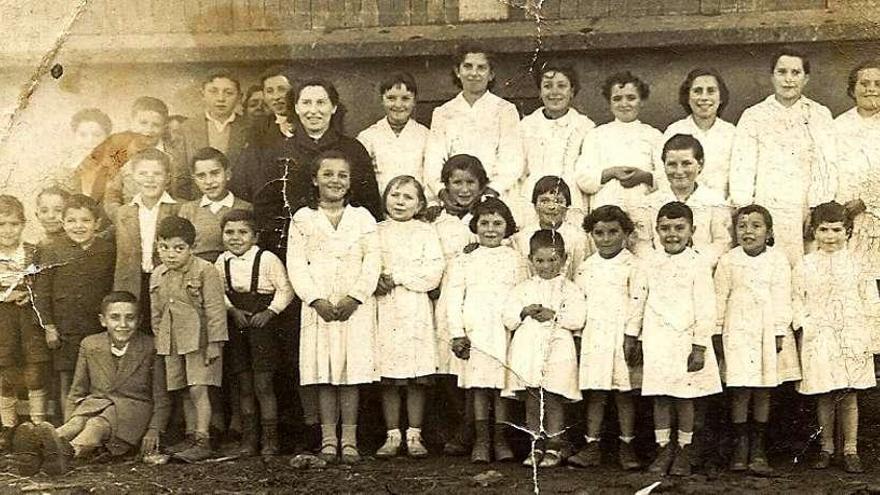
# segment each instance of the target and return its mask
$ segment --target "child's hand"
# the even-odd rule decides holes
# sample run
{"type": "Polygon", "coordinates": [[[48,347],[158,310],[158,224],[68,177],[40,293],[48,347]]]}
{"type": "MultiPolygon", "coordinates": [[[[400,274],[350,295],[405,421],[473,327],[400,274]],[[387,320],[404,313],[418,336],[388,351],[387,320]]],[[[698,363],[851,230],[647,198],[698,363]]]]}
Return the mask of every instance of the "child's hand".
{"type": "Polygon", "coordinates": [[[266,326],[269,322],[275,315],[275,313],[268,309],[266,309],[255,314],[250,317],[250,325],[254,328],[262,328],[266,326]]]}
{"type": "Polygon", "coordinates": [[[350,296],[346,296],[335,306],[337,319],[338,321],[343,322],[347,321],[361,303],[350,296]]]}
{"type": "Polygon", "coordinates": [[[468,360],[470,356],[470,348],[471,344],[468,337],[457,337],[452,339],[451,349],[457,358],[464,360],[468,360]]]}
{"type": "Polygon", "coordinates": [[[149,428],[146,433],[142,440],[141,449],[141,456],[147,455],[158,452],[159,448],[159,433],[157,429],[149,428]]]}
{"type": "Polygon", "coordinates": [[[534,314],[533,318],[537,321],[542,323],[553,320],[557,314],[552,309],[541,306],[540,305],[538,311],[534,314]]]}
{"type": "Polygon", "coordinates": [[[250,326],[249,318],[252,314],[252,313],[233,307],[229,311],[232,317],[233,321],[238,329],[242,329],[246,328],[250,326]]]}
{"type": "Polygon", "coordinates": [[[45,333],[45,338],[48,348],[54,350],[60,348],[62,344],[60,338],[56,325],[47,325],[44,327],[45,333]]]}
{"type": "Polygon", "coordinates": [[[783,348],[784,337],[782,336],[776,336],[775,338],[775,342],[776,352],[779,353],[783,348]]]}
{"type": "Polygon", "coordinates": [[[540,304],[531,304],[524,307],[520,314],[521,321],[528,317],[534,317],[541,308],[540,304]]]}
{"type": "Polygon", "coordinates": [[[209,366],[217,359],[221,356],[222,352],[222,343],[218,342],[210,342],[205,349],[204,356],[204,366],[209,366]]]}
{"type": "Polygon", "coordinates": [[[337,318],[336,307],[326,299],[318,299],[311,304],[311,307],[313,307],[321,318],[326,322],[336,321],[337,318]]]}
{"type": "Polygon", "coordinates": [[[394,280],[390,274],[385,274],[383,273],[380,277],[378,281],[377,288],[375,292],[378,295],[385,295],[391,292],[395,286],[394,280]]]}
{"type": "Polygon", "coordinates": [[[687,360],[687,372],[696,372],[702,370],[705,364],[705,346],[692,345],[692,350],[687,360]]]}
{"type": "Polygon", "coordinates": [[[712,338],[713,349],[716,357],[717,362],[721,362],[724,360],[725,356],[724,352],[722,335],[713,335],[712,338]]]}
{"type": "Polygon", "coordinates": [[[441,292],[440,288],[438,287],[436,288],[431,290],[427,293],[430,300],[434,300],[435,301],[439,299],[441,292]]]}
{"type": "Polygon", "coordinates": [[[637,337],[626,335],[624,339],[624,355],[627,365],[632,366],[637,366],[641,361],[641,355],[640,344],[637,337]]]}

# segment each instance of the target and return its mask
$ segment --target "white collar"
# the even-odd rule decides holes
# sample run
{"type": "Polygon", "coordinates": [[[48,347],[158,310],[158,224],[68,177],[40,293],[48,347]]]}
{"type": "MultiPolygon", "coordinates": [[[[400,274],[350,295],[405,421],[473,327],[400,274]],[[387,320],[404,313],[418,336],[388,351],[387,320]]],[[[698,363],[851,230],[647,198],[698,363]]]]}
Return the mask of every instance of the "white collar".
{"type": "Polygon", "coordinates": [[[129,340],[121,349],[114,347],[111,341],[110,351],[112,355],[116,357],[120,357],[124,356],[129,346],[130,342],[129,340]]]}
{"type": "Polygon", "coordinates": [[[224,128],[236,119],[237,114],[233,111],[228,118],[222,121],[213,117],[210,113],[206,111],[205,114],[205,118],[209,121],[214,123],[217,127],[224,128]]]}
{"type": "Polygon", "coordinates": [[[224,254],[227,259],[235,259],[243,261],[250,261],[256,258],[256,255],[260,248],[256,245],[253,246],[240,256],[236,255],[230,251],[226,251],[224,254]]]}
{"type": "MultiPolygon", "coordinates": [[[[156,204],[156,206],[163,204],[174,204],[178,202],[173,199],[167,191],[163,191],[163,193],[156,204]]],[[[131,205],[132,204],[145,208],[151,209],[145,205],[143,201],[140,193],[137,193],[132,199],[131,205]]]]}
{"type": "Polygon", "coordinates": [[[203,207],[210,206],[214,204],[227,207],[231,209],[233,207],[235,198],[232,192],[228,191],[226,196],[222,199],[218,201],[211,200],[205,195],[203,195],[198,206],[203,207]]]}

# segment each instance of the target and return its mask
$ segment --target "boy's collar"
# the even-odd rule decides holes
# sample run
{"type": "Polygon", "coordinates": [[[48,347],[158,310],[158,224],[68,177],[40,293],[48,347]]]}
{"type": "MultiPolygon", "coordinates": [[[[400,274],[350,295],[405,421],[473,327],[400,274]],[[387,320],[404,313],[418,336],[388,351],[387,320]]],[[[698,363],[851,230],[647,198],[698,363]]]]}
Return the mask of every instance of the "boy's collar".
{"type": "Polygon", "coordinates": [[[227,193],[221,200],[217,201],[212,200],[203,194],[199,204],[200,207],[210,206],[212,204],[217,204],[231,208],[233,207],[235,198],[233,193],[231,191],[227,191],[227,193]]]}
{"type": "MultiPolygon", "coordinates": [[[[167,191],[163,191],[163,193],[158,200],[156,204],[158,205],[165,204],[175,204],[178,202],[173,199],[167,191]]],[[[132,199],[131,205],[132,203],[138,206],[147,208],[143,201],[141,194],[137,192],[132,199]]]]}
{"type": "Polygon", "coordinates": [[[258,253],[259,247],[255,244],[249,248],[246,252],[239,256],[234,254],[230,251],[227,251],[229,258],[233,259],[237,259],[245,261],[248,261],[255,258],[257,251],[258,253]]]}

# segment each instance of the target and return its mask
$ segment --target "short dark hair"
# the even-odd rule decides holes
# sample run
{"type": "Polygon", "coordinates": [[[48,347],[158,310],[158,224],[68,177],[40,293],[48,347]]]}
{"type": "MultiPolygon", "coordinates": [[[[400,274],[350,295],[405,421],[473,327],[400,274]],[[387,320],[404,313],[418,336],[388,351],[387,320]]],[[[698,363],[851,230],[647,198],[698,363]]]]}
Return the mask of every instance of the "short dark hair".
{"type": "Polygon", "coordinates": [[[692,112],[689,101],[691,88],[696,78],[703,76],[711,76],[716,80],[719,90],[719,105],[717,111],[717,115],[721,115],[729,100],[729,90],[724,80],[716,70],[709,68],[695,68],[689,72],[679,88],[679,103],[689,116],[692,112]]]}
{"type": "Polygon", "coordinates": [[[469,225],[470,229],[473,233],[477,233],[477,226],[480,216],[492,214],[497,214],[505,220],[506,224],[506,228],[504,238],[508,238],[517,232],[518,229],[512,214],[508,206],[502,200],[492,197],[488,197],[476,205],[472,211],[472,217],[469,225]]]}
{"type": "Polygon", "coordinates": [[[44,196],[57,196],[63,199],[61,200],[66,203],[69,199],[71,195],[68,191],[58,186],[54,185],[41,189],[37,195],[37,201],[44,196]]]}
{"type": "Polygon", "coordinates": [[[104,112],[96,108],[88,108],[77,111],[71,118],[71,123],[70,121],[71,130],[75,131],[82,122],[95,122],[102,128],[105,134],[109,135],[112,131],[112,121],[104,112]]]}
{"type": "Polygon", "coordinates": [[[174,114],[169,116],[168,121],[169,122],[178,122],[182,124],[188,120],[188,117],[180,114],[174,114]]]}
{"type": "Polygon", "coordinates": [[[760,214],[763,218],[766,226],[770,234],[767,241],[767,246],[773,246],[775,243],[774,237],[772,233],[773,225],[773,221],[771,213],[763,206],[756,204],[749,204],[738,209],[734,212],[733,219],[733,226],[735,231],[737,223],[740,217],[755,213],[760,214]]]}
{"type": "Polygon", "coordinates": [[[855,99],[854,93],[855,87],[858,81],[858,75],[862,70],[874,68],[880,70],[880,59],[871,59],[862,62],[852,69],[848,74],[847,89],[847,95],[851,98],[855,99]]]}
{"type": "Polygon", "coordinates": [[[801,60],[803,69],[805,74],[809,75],[811,70],[810,62],[805,53],[791,46],[784,46],[777,50],[772,57],[770,67],[772,73],[775,69],[778,62],[781,57],[786,56],[798,58],[801,60]]]}
{"type": "Polygon", "coordinates": [[[547,193],[559,193],[566,199],[566,206],[570,206],[572,203],[572,198],[570,188],[561,177],[548,175],[542,177],[535,183],[532,194],[531,201],[533,204],[537,204],[538,198],[541,195],[547,193]]]}
{"type": "Polygon", "coordinates": [[[238,93],[241,93],[241,86],[239,80],[228,71],[223,69],[218,69],[210,72],[202,79],[201,86],[203,88],[208,84],[212,82],[216,79],[226,79],[232,81],[234,84],[238,93]]]}
{"type": "Polygon", "coordinates": [[[132,170],[135,168],[137,163],[144,161],[157,161],[162,165],[166,173],[170,176],[171,172],[171,164],[170,157],[167,153],[152,147],[148,147],[134,154],[129,160],[132,170]]]}
{"type": "Polygon", "coordinates": [[[231,167],[228,157],[221,151],[215,148],[209,146],[201,148],[194,153],[190,161],[190,168],[193,172],[197,161],[217,161],[225,170],[229,171],[231,167]]]}
{"type": "Polygon", "coordinates": [[[388,182],[382,195],[382,205],[383,209],[387,214],[387,199],[392,188],[407,184],[412,184],[416,189],[419,202],[419,208],[413,218],[420,219],[424,219],[424,213],[427,207],[427,201],[423,185],[414,177],[410,175],[400,175],[395,177],[388,182]]]}
{"type": "Polygon", "coordinates": [[[624,71],[615,73],[606,78],[601,88],[601,92],[606,101],[610,101],[612,88],[618,86],[622,87],[628,84],[632,84],[636,89],[639,95],[640,99],[645,100],[649,98],[650,94],[650,90],[649,85],[633,74],[629,71],[624,71]]]}
{"type": "Polygon", "coordinates": [[[810,219],[811,228],[814,230],[822,223],[831,223],[842,222],[847,230],[851,231],[853,227],[853,223],[844,206],[836,201],[831,201],[818,205],[813,210],[810,219]]]}
{"type": "Polygon", "coordinates": [[[678,201],[674,201],[664,204],[658,211],[656,219],[658,223],[661,218],[665,218],[670,220],[684,218],[693,226],[694,222],[692,209],[684,203],[678,201]]]}
{"type": "Polygon", "coordinates": [[[169,111],[167,105],[160,99],[148,96],[141,96],[135,100],[132,106],[131,115],[143,111],[150,111],[155,112],[161,115],[166,122],[169,116],[169,111]]]}
{"type": "Polygon", "coordinates": [[[282,76],[286,78],[289,84],[293,85],[294,81],[291,68],[283,65],[275,65],[269,67],[260,74],[259,79],[261,88],[267,79],[278,76],[282,76]]]}
{"type": "Polygon", "coordinates": [[[490,181],[487,173],[480,160],[475,156],[464,154],[456,154],[449,158],[443,165],[441,172],[441,182],[447,186],[452,174],[456,170],[460,170],[470,172],[477,180],[481,188],[486,187],[490,181]]]}
{"type": "MultiPolygon", "coordinates": [[[[454,70],[459,68],[468,54],[483,54],[487,60],[491,72],[494,73],[496,64],[496,58],[493,52],[489,51],[483,45],[479,44],[472,40],[469,40],[458,46],[453,56],[453,68],[451,74],[454,85],[460,89],[463,87],[454,70]]],[[[491,90],[495,84],[495,79],[494,77],[488,81],[487,89],[491,90]]]]}
{"type": "Polygon", "coordinates": [[[221,220],[221,232],[229,222],[243,222],[249,225],[249,226],[255,234],[258,232],[257,227],[256,217],[252,210],[236,209],[232,209],[223,216],[221,220]]]}
{"type": "Polygon", "coordinates": [[[539,90],[545,75],[559,73],[567,77],[572,88],[572,92],[575,96],[579,92],[580,88],[579,78],[575,69],[571,65],[554,62],[546,62],[538,68],[538,70],[533,71],[533,76],[536,84],[539,90]]]}
{"type": "Polygon", "coordinates": [[[92,198],[83,194],[73,194],[66,200],[62,216],[66,214],[68,210],[75,209],[84,209],[90,211],[96,220],[100,220],[102,217],[102,210],[99,204],[92,198]]]}
{"type": "Polygon", "coordinates": [[[565,256],[566,250],[564,239],[560,233],[549,229],[540,229],[533,233],[529,241],[529,254],[531,255],[541,248],[553,248],[561,256],[565,256]]]}
{"type": "Polygon", "coordinates": [[[330,128],[335,130],[341,133],[343,129],[343,123],[346,110],[340,99],[339,94],[334,84],[330,80],[319,78],[312,78],[296,84],[286,95],[286,103],[289,119],[295,127],[305,134],[300,118],[296,118],[295,109],[295,105],[298,100],[301,93],[306,87],[320,87],[325,90],[331,103],[336,107],[336,111],[332,116],[330,122],[330,128]]]}
{"type": "Polygon", "coordinates": [[[379,89],[379,94],[384,95],[389,90],[398,85],[402,85],[409,91],[416,95],[418,94],[417,84],[414,77],[409,72],[396,72],[385,78],[380,82],[379,89]]]}
{"type": "Polygon", "coordinates": [[[249,100],[254,93],[263,91],[263,86],[254,84],[255,85],[250,85],[245,93],[245,97],[244,99],[245,101],[249,100]]]}
{"type": "MultiPolygon", "coordinates": [[[[355,171],[352,165],[352,161],[347,154],[342,151],[334,149],[330,149],[322,152],[315,157],[309,165],[309,179],[315,179],[322,163],[326,160],[332,160],[336,159],[345,161],[349,166],[351,175],[353,176],[355,171]]],[[[317,209],[320,201],[318,188],[310,181],[310,186],[307,198],[307,206],[313,209],[317,209]]],[[[352,187],[356,181],[354,177],[352,177],[351,184],[345,196],[345,202],[350,201],[352,194],[352,187]]]]}
{"type": "Polygon", "coordinates": [[[634,231],[634,224],[629,215],[616,205],[604,205],[592,210],[584,219],[582,225],[583,230],[587,233],[591,232],[597,223],[602,222],[610,223],[611,222],[617,222],[625,234],[628,235],[634,231]]]}
{"type": "Polygon", "coordinates": [[[0,215],[16,215],[22,222],[26,222],[24,207],[20,200],[14,196],[5,194],[0,194],[0,215]]]}
{"type": "Polygon", "coordinates": [[[196,233],[195,228],[189,220],[178,216],[170,216],[161,220],[157,229],[157,238],[166,240],[175,238],[179,238],[184,241],[187,245],[192,246],[195,241],[196,233]]]}
{"type": "Polygon", "coordinates": [[[689,134],[683,134],[679,133],[674,135],[667,140],[662,148],[661,159],[664,162],[669,151],[676,150],[692,150],[695,158],[699,163],[704,164],[704,150],[699,140],[689,134]]]}
{"type": "Polygon", "coordinates": [[[102,298],[101,305],[101,311],[102,315],[110,304],[119,303],[129,303],[135,305],[136,309],[140,312],[139,301],[137,297],[132,293],[128,291],[111,291],[102,298]]]}

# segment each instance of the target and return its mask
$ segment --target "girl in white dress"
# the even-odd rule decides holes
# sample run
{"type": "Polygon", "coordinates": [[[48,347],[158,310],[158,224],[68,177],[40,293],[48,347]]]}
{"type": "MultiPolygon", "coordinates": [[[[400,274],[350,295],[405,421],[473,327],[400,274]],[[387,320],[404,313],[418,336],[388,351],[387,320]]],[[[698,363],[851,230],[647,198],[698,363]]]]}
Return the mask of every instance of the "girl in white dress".
{"type": "Polygon", "coordinates": [[[535,220],[527,223],[513,238],[513,243],[520,251],[524,258],[530,255],[530,244],[531,236],[537,231],[546,229],[558,234],[565,240],[566,260],[563,270],[563,275],[572,280],[578,267],[592,251],[592,246],[584,232],[575,224],[569,221],[568,217],[572,203],[572,195],[569,187],[563,179],[557,176],[546,176],[538,180],[534,187],[531,198],[534,210],[535,220]]]}
{"type": "Polygon", "coordinates": [[[663,206],[657,214],[656,229],[662,248],[643,260],[638,273],[642,280],[635,284],[637,290],[632,293],[633,311],[629,316],[624,344],[628,363],[637,358],[638,341],[641,337],[644,357],[642,391],[644,396],[654,396],[654,420],[655,436],[661,452],[648,469],[652,474],[685,476],[691,473],[691,445],[694,428],[694,399],[721,393],[720,375],[711,339],[715,326],[715,296],[710,265],[703,257],[688,247],[694,231],[692,210],[682,203],[674,202],[663,206]],[[670,438],[673,419],[678,423],[677,442],[673,443],[670,438]]]}
{"type": "Polygon", "coordinates": [[[634,392],[641,387],[641,366],[637,364],[629,365],[625,359],[623,346],[627,317],[627,307],[631,305],[631,294],[635,292],[637,261],[633,253],[625,248],[627,238],[632,234],[634,226],[627,214],[617,206],[607,205],[593,210],[584,220],[583,229],[592,236],[598,251],[579,266],[575,282],[586,295],[587,310],[586,321],[582,337],[579,373],[579,388],[584,391],[587,399],[587,447],[568,459],[569,464],[584,467],[599,466],[601,461],[600,440],[608,395],[614,395],[620,431],[618,456],[621,467],[626,470],[638,469],[640,464],[632,446],[635,435],[635,407],[634,392]]]}
{"type": "Polygon", "coordinates": [[[583,327],[585,308],[583,292],[562,273],[567,258],[564,238],[551,230],[539,230],[531,236],[529,260],[534,275],[517,285],[509,295],[504,308],[503,321],[507,329],[515,333],[510,343],[508,377],[505,395],[526,400],[527,427],[533,438],[533,448],[523,464],[528,466],[557,467],[562,461],[561,452],[565,402],[582,400],[577,381],[577,359],[573,335],[583,327]]]}
{"type": "Polygon", "coordinates": [[[817,469],[826,469],[835,450],[834,437],[835,418],[839,414],[843,433],[843,461],[846,472],[863,472],[857,449],[858,417],[857,391],[871,388],[876,385],[871,334],[873,330],[865,319],[864,301],[877,299],[876,282],[862,271],[859,263],[846,246],[848,237],[852,231],[852,223],[842,205],[832,202],[818,205],[811,216],[811,224],[818,251],[808,254],[794,272],[794,307],[793,326],[800,334],[800,353],[803,377],[797,388],[801,394],[817,396],[817,410],[821,436],[821,451],[813,467],[817,469]]]}
{"type": "Polygon", "coordinates": [[[750,205],[737,210],[734,221],[738,246],[721,257],[714,275],[717,309],[717,330],[722,336],[722,346],[725,366],[725,382],[730,392],[731,416],[736,442],[730,464],[731,471],[750,471],[764,475],[770,472],[765,450],[765,436],[769,417],[771,392],[780,383],[799,380],[801,375],[797,355],[797,350],[791,327],[791,267],[784,253],[773,247],[773,227],[772,218],[768,210],[758,205],[750,205]],[[750,400],[752,404],[753,423],[750,441],[748,421],[750,400]]]}
{"type": "Polygon", "coordinates": [[[392,179],[386,187],[383,198],[388,219],[377,225],[382,256],[382,271],[376,292],[378,304],[378,366],[383,385],[383,410],[387,431],[386,443],[376,452],[377,457],[392,457],[398,454],[402,441],[399,420],[401,404],[400,389],[406,386],[406,407],[408,418],[406,436],[407,454],[412,457],[425,457],[428,453],[422,442],[421,430],[423,418],[427,377],[435,373],[437,368],[436,338],[431,301],[427,293],[439,286],[445,265],[440,241],[435,228],[420,219],[427,205],[423,187],[413,176],[403,175],[392,179]]]}
{"type": "Polygon", "coordinates": [[[509,335],[502,320],[504,303],[510,290],[527,277],[526,262],[516,250],[501,243],[516,231],[516,225],[508,207],[499,199],[489,198],[474,207],[470,228],[479,238],[479,247],[468,253],[457,256],[450,270],[450,279],[447,289],[448,321],[453,351],[458,359],[458,386],[473,391],[475,426],[475,439],[471,460],[480,463],[490,462],[490,437],[489,412],[494,401],[495,419],[494,452],[496,461],[512,460],[513,453],[505,437],[506,405],[500,394],[506,384],[506,370],[509,335]]]}
{"type": "MultiPolygon", "coordinates": [[[[577,73],[571,66],[548,64],[535,71],[535,78],[543,105],[520,121],[520,130],[524,147],[525,171],[521,192],[522,199],[528,202],[537,180],[549,175],[562,177],[570,186],[575,184],[575,168],[585,136],[595,125],[593,121],[572,107],[572,101],[580,89],[577,73]]],[[[571,199],[572,214],[576,215],[575,224],[580,224],[587,208],[582,194],[578,189],[571,199]]]]}
{"type": "Polygon", "coordinates": [[[384,117],[358,134],[357,138],[364,146],[372,160],[376,175],[379,191],[384,191],[388,183],[392,178],[402,175],[410,175],[423,183],[423,164],[425,148],[429,131],[428,128],[414,120],[412,114],[416,104],[417,90],[415,79],[408,73],[402,72],[393,74],[380,83],[379,90],[385,115],[384,117]]]}
{"type": "Polygon", "coordinates": [[[320,457],[334,463],[340,454],[343,462],[352,463],[360,460],[356,438],[359,394],[358,385],[376,381],[378,377],[376,362],[376,307],[374,295],[381,271],[381,258],[375,221],[367,209],[349,204],[351,168],[347,157],[341,152],[330,150],[319,155],[311,166],[313,190],[311,204],[298,210],[293,217],[289,234],[287,260],[288,272],[295,290],[302,302],[300,349],[300,385],[318,385],[322,436],[320,457]],[[341,450],[338,444],[337,426],[340,415],[342,422],[341,450]]]}

